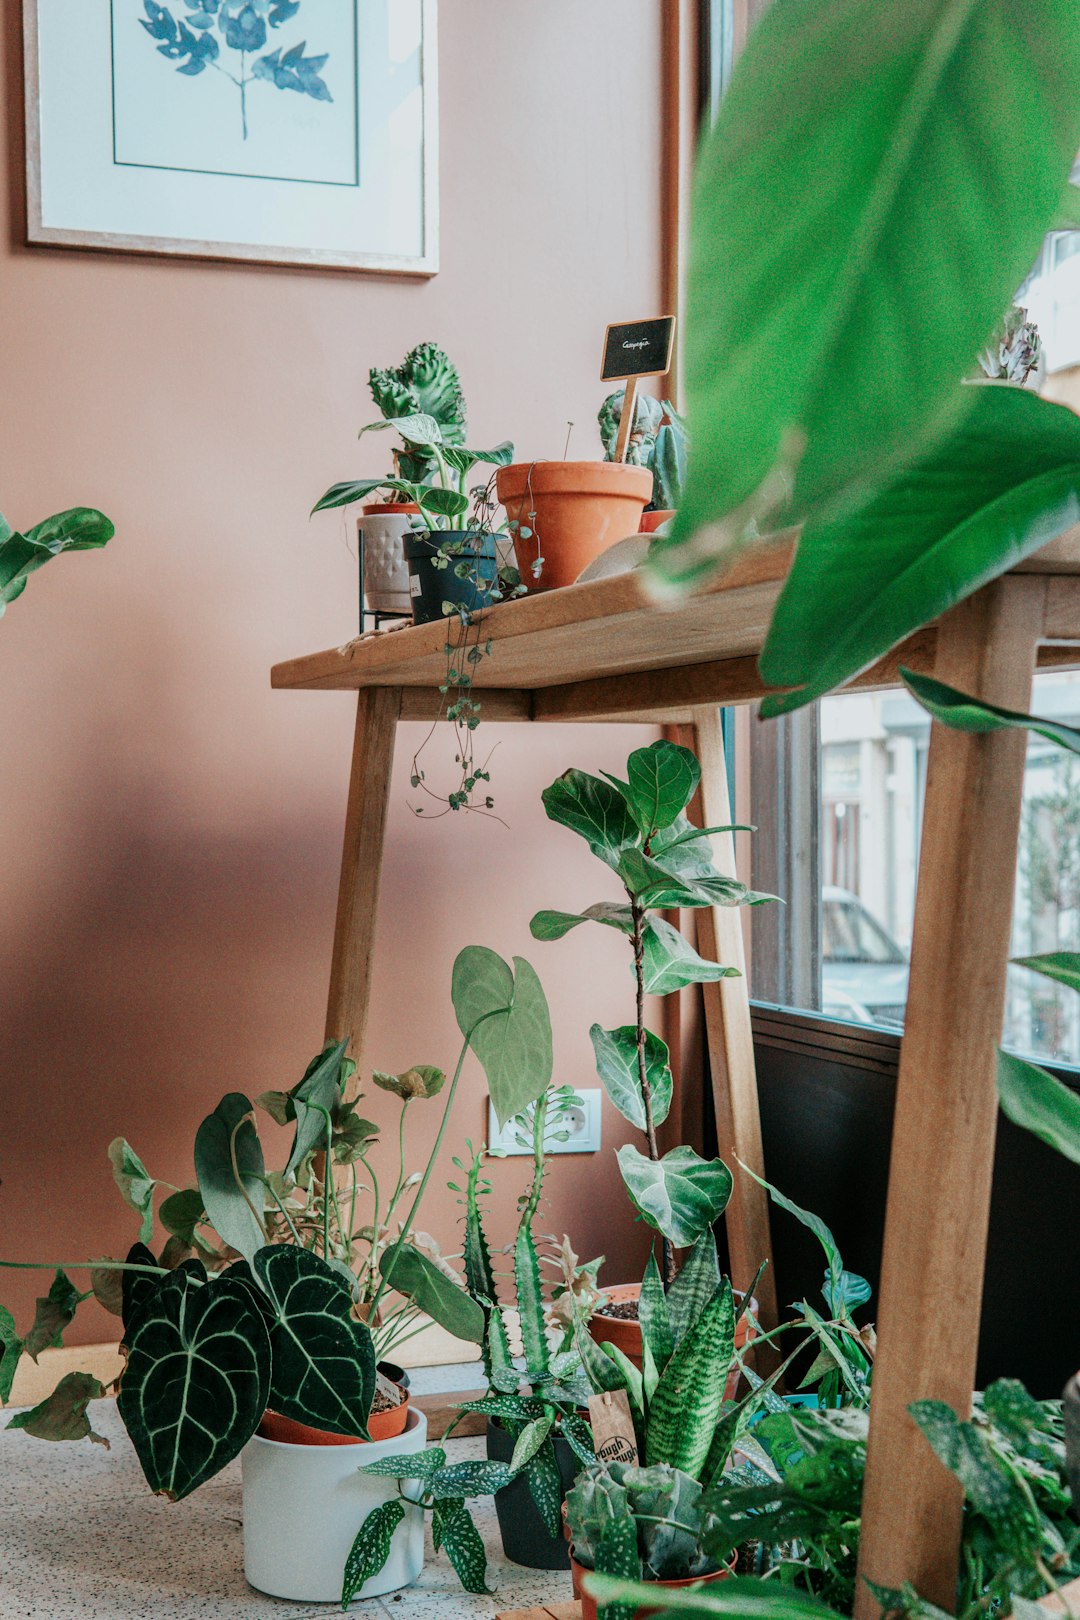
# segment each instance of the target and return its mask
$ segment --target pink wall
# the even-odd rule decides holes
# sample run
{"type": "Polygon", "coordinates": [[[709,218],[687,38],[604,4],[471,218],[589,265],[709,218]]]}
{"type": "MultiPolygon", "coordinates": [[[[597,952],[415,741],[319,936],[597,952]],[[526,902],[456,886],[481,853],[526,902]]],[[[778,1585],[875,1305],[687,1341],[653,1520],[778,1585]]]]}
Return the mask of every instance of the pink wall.
{"type": "MultiPolygon", "coordinates": [[[[106,553],[62,559],[36,577],[0,627],[4,744],[0,770],[0,1098],[0,1229],[5,1257],[70,1259],[124,1249],[134,1221],[113,1192],[104,1149],[122,1132],[157,1175],[185,1183],[196,1123],[225,1090],[290,1086],[320,1044],[354,704],[346,695],[270,693],[271,662],[346,639],[355,629],[355,570],[338,520],[306,518],[311,502],[333,479],[378,467],[378,447],[358,453],[354,433],[368,413],[365,372],[434,337],[460,361],[476,442],[512,437],[526,456],[560,455],[569,418],[578,455],[598,454],[592,419],[604,391],[595,374],[604,324],[659,309],[660,8],[651,0],[547,0],[543,7],[446,0],[441,16],[442,272],[429,283],[35,249],[24,247],[20,0],[0,0],[6,230],[0,240],[0,506],[17,525],[79,501],[102,506],[116,520],[117,537],[106,553]]],[[[402,739],[377,941],[370,1061],[381,1067],[454,1060],[457,1037],[447,990],[453,954],[468,941],[531,955],[554,1005],[558,1079],[595,1085],[587,1025],[631,1016],[623,941],[603,930],[544,947],[530,941],[527,919],[539,905],[578,906],[611,892],[592,857],[544,819],[538,792],[566,764],[615,767],[632,739],[624,730],[490,728],[498,808],[511,825],[455,817],[424,826],[408,815],[407,732],[402,739]]],[[[636,1268],[641,1251],[611,1156],[622,1123],[608,1111],[601,1161],[556,1160],[547,1224],[586,1253],[607,1250],[610,1281],[636,1268]]],[[[484,1081],[472,1073],[452,1136],[485,1134],[484,1081]]],[[[457,1244],[452,1195],[441,1193],[423,1216],[449,1250],[457,1244]]],[[[505,1228],[522,1178],[514,1160],[494,1169],[505,1228]]],[[[0,1294],[25,1319],[36,1285],[21,1277],[0,1294]]],[[[86,1314],[71,1341],[110,1337],[109,1321],[86,1314]]]]}

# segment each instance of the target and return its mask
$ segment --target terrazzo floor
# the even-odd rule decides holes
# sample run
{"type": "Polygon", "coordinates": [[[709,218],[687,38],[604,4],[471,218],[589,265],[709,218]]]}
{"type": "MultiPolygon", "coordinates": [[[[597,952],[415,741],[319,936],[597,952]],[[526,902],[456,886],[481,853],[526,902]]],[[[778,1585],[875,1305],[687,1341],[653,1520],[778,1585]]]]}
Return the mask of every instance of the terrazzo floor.
{"type": "MultiPolygon", "coordinates": [[[[92,1407],[93,1426],[110,1440],[111,1450],[89,1443],[53,1445],[0,1429],[0,1620],[213,1620],[295,1620],[338,1613],[337,1605],[300,1605],[259,1595],[246,1584],[242,1572],[241,1491],[239,1460],[181,1504],[170,1505],[150,1495],[113,1402],[101,1400],[92,1407]]],[[[452,1613],[490,1620],[498,1611],[570,1599],[570,1574],[533,1571],[508,1563],[502,1555],[494,1509],[490,1500],[478,1502],[476,1517],[487,1547],[492,1597],[465,1596],[444,1557],[433,1557],[429,1536],[426,1567],[419,1583],[399,1594],[356,1604],[350,1612],[386,1620],[430,1620],[452,1613]]],[[[476,1386],[477,1367],[430,1369],[411,1376],[415,1393],[476,1386]]],[[[449,1441],[452,1461],[484,1455],[483,1438],[449,1441]]]]}

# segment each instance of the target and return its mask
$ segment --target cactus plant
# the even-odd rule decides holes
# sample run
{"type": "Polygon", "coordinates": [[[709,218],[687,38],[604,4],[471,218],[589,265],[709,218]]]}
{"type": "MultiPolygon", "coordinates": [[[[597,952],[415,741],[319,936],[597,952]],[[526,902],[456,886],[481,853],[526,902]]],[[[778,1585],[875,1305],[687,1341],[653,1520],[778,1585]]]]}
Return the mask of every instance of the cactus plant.
{"type": "MultiPolygon", "coordinates": [[[[385,419],[396,419],[418,414],[430,416],[440,425],[443,443],[453,446],[464,445],[467,418],[466,405],[457,369],[444,351],[430,340],[414,347],[397,367],[383,369],[372,367],[369,373],[369,385],[373,400],[385,419]]],[[[429,482],[437,470],[429,444],[411,441],[403,435],[406,449],[395,453],[398,475],[410,482],[429,482]]]]}
{"type": "Polygon", "coordinates": [[[646,1580],[669,1581],[702,1577],[720,1568],[702,1543],[712,1528],[711,1517],[704,1504],[703,1486],[684,1471],[666,1464],[643,1467],[626,1464],[593,1465],[584,1470],[567,1496],[567,1515],[577,1562],[602,1572],[643,1576],[646,1580]],[[638,1570],[611,1570],[607,1556],[613,1527],[629,1520],[634,1524],[638,1570]]]}
{"type": "MultiPolygon", "coordinates": [[[[648,467],[654,475],[653,493],[648,510],[676,510],[680,504],[687,471],[687,436],[684,420],[669,401],[659,401],[650,395],[637,395],[634,418],[624,459],[628,463],[648,467]]],[[[598,423],[607,461],[614,459],[618,428],[625,393],[620,390],[610,394],[599,409],[598,423]]]]}

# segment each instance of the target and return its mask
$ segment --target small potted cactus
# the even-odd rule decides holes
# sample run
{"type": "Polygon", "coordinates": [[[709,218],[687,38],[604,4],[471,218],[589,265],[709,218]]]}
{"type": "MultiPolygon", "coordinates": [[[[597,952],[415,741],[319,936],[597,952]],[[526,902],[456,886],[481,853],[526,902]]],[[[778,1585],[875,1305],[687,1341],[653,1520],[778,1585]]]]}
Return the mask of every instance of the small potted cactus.
{"type": "MultiPolygon", "coordinates": [[[[653,473],[653,487],[650,501],[643,514],[639,533],[652,533],[673,517],[680,503],[686,478],[687,438],[685,422],[669,401],[660,401],[649,395],[639,395],[636,400],[634,421],[631,429],[626,457],[627,462],[648,468],[653,473]]],[[[607,460],[613,460],[624,396],[620,389],[607,397],[598,414],[598,422],[607,460]]]]}
{"type": "Polygon", "coordinates": [[[1043,347],[1037,325],[1028,319],[1026,308],[1010,306],[980,353],[978,359],[978,371],[972,381],[1004,383],[1022,387],[1037,388],[1043,371],[1043,347]]]}

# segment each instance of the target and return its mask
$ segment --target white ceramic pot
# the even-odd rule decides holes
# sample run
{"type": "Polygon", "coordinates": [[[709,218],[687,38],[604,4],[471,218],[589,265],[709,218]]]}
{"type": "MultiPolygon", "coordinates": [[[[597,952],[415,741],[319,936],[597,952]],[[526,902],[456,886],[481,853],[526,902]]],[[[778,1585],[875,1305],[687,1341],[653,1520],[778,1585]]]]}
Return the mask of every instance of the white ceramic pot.
{"type": "MultiPolygon", "coordinates": [[[[255,1589],[272,1596],[305,1603],[339,1602],[345,1564],[354,1539],[369,1511],[397,1495],[396,1481],[360,1474],[359,1467],[386,1457],[423,1450],[428,1434],[425,1414],[412,1409],[404,1433],[388,1441],[326,1446],[291,1445],[254,1437],[242,1452],[244,1561],[245,1577],[255,1589]]],[[[421,1508],[409,1506],[393,1537],[387,1564],[356,1593],[357,1601],[389,1593],[414,1582],[422,1572],[424,1556],[424,1516],[421,1508]]]]}
{"type": "Polygon", "coordinates": [[[369,610],[409,617],[411,613],[408,566],[404,556],[402,539],[411,527],[410,512],[418,512],[418,508],[403,510],[400,506],[389,511],[385,508],[365,509],[358,521],[358,544],[363,547],[365,601],[369,610]]]}

